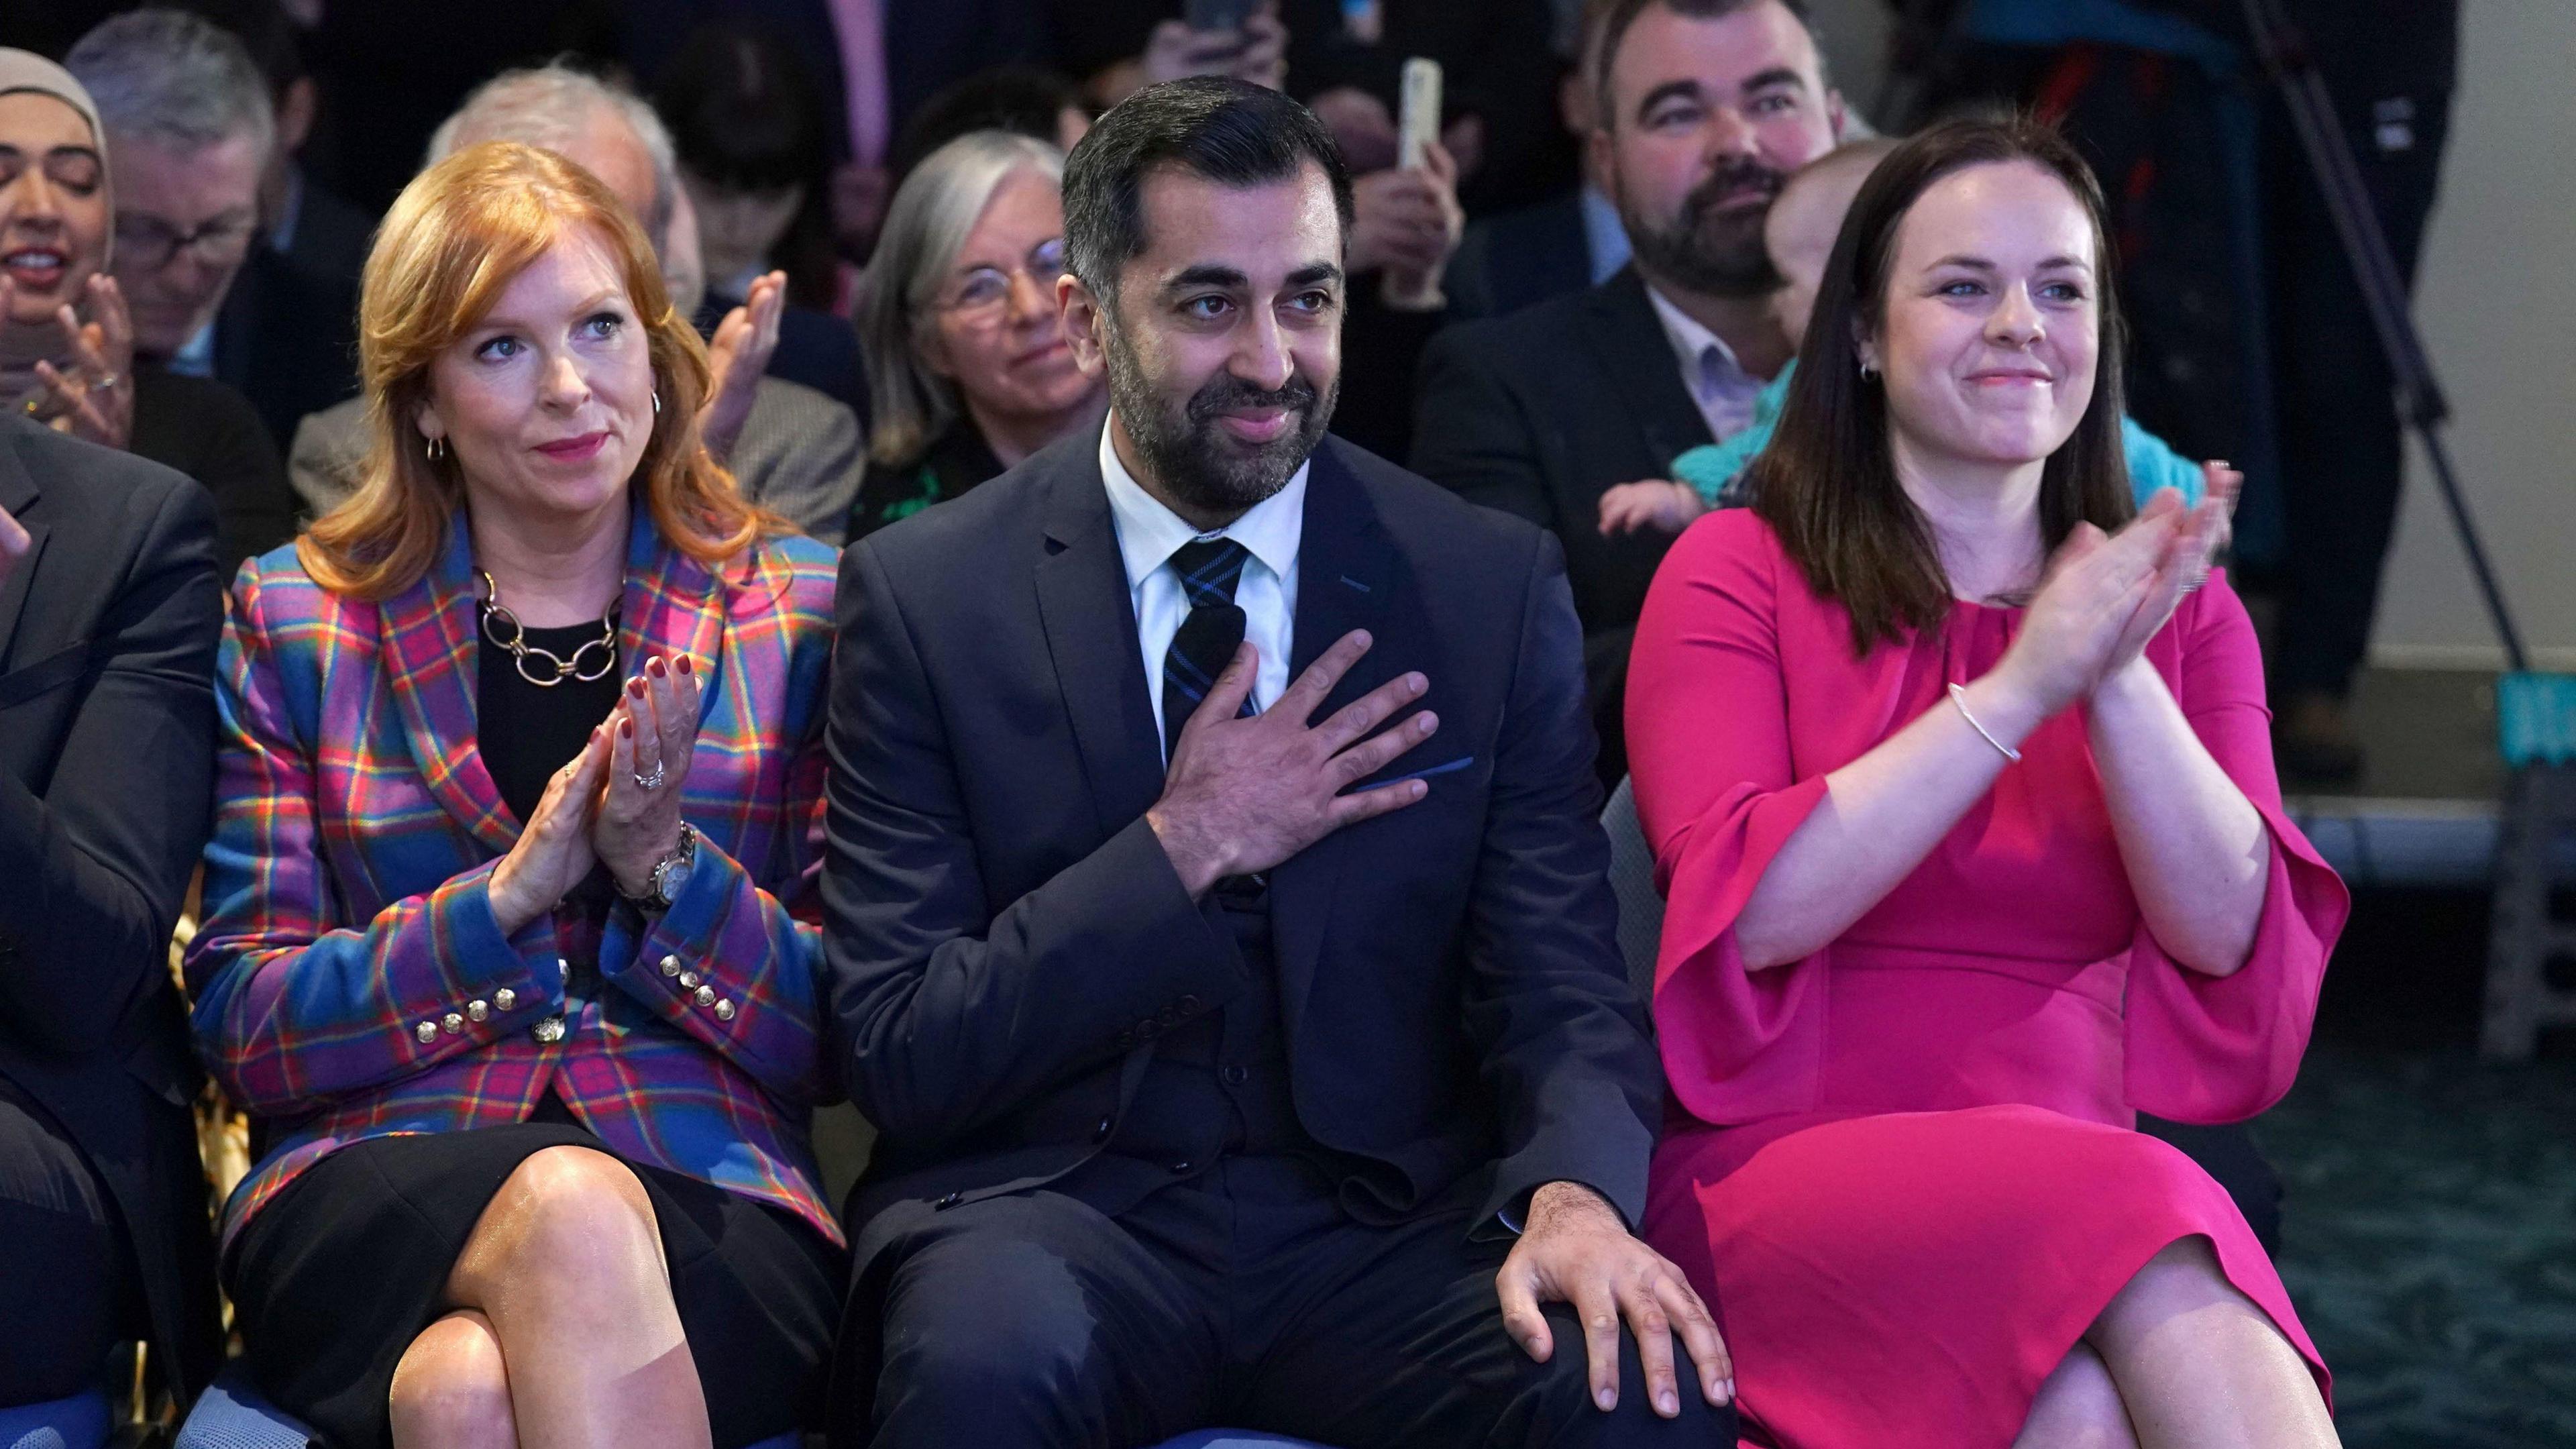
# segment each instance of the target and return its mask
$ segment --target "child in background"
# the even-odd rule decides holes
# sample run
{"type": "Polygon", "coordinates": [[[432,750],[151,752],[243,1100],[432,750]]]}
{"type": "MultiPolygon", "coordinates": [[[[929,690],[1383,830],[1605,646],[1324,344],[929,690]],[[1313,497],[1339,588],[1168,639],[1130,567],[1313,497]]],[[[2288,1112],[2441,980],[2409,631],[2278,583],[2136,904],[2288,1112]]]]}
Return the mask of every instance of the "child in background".
{"type": "MultiPolygon", "coordinates": [[[[1784,283],[1772,299],[1776,315],[1787,336],[1803,339],[1818,286],[1847,211],[1871,171],[1898,143],[1892,138],[1871,138],[1845,144],[1793,173],[1774,200],[1765,220],[1765,247],[1784,283]]],[[[1770,440],[1797,364],[1793,358],[1757,397],[1752,422],[1742,431],[1712,445],[1691,448],[1673,461],[1671,479],[1653,479],[1614,486],[1603,493],[1598,524],[1605,536],[1649,527],[1676,534],[1707,510],[1748,504],[1741,485],[1747,468],[1770,440]]],[[[2141,505],[2164,487],[2178,488],[2186,504],[2198,504],[2208,484],[2205,471],[2226,475],[2223,486],[2233,488],[2235,475],[2221,463],[2199,465],[2180,457],[2166,444],[2124,416],[2122,430],[2135,497],[2141,505]]]]}

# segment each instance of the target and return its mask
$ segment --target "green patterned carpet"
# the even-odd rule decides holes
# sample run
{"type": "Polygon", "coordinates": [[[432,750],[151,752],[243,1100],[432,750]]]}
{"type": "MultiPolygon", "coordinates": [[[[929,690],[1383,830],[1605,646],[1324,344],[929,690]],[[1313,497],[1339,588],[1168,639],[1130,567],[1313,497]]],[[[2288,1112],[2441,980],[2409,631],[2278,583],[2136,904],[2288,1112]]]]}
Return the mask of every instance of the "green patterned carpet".
{"type": "Polygon", "coordinates": [[[2576,1033],[2549,1034],[2535,1063],[2507,1066],[2481,1062],[2473,1049],[2487,923],[2484,899],[2459,891],[2361,891],[2321,1002],[2318,1033],[2296,1088],[2253,1129],[2287,1184],[2281,1273],[2336,1379],[2339,1428],[2350,1449],[2576,1449],[2576,1033]]]}
{"type": "Polygon", "coordinates": [[[2576,1062],[2563,1053],[2527,1067],[2484,1064],[2466,1050],[2405,1054],[2325,1046],[2312,1051],[2297,1089],[2257,1126],[2258,1137],[2287,1180],[2282,1275],[2336,1378],[2339,1425],[2351,1449],[2511,1449],[2576,1445],[2576,1062]]]}

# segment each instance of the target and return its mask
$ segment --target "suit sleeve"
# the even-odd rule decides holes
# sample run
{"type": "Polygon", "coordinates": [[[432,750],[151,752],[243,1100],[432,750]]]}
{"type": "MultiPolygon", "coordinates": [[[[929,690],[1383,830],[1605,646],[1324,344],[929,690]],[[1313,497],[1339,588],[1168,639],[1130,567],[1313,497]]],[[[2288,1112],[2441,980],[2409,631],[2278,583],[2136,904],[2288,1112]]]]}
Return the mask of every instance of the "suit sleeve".
{"type": "Polygon", "coordinates": [[[91,683],[69,725],[63,749],[40,796],[11,772],[0,771],[0,937],[0,1013],[13,1037],[53,1052],[79,1054],[107,1047],[127,1009],[167,976],[166,949],[191,872],[208,830],[213,762],[212,666],[222,600],[213,565],[214,509],[203,490],[178,484],[163,495],[92,648],[91,683]]]}
{"type": "Polygon", "coordinates": [[[1661,1074],[1647,1036],[1645,1010],[1628,982],[1616,938],[1616,908],[1608,881],[1609,847],[1599,823],[1603,799],[1593,764],[1595,742],[1585,697],[1580,634],[1559,545],[1541,534],[1526,593],[1514,677],[1498,742],[1494,780],[1469,914],[1469,956],[1473,973],[1466,1021],[1482,1050],[1485,1079],[1495,1093],[1506,1148],[1484,1216],[1520,1212],[1534,1188],[1563,1179],[1600,1191],[1634,1225],[1642,1220],[1648,1167],[1662,1102],[1661,1074]]]}
{"type": "Polygon", "coordinates": [[[355,927],[334,927],[338,895],[323,855],[313,764],[287,710],[287,689],[272,648],[256,570],[247,568],[238,583],[217,666],[218,761],[216,826],[206,851],[203,922],[188,951],[188,978],[196,996],[192,1019],[200,1054],[225,1091],[254,1114],[291,1115],[410,1076],[486,1045],[528,1020],[562,1010],[563,975],[552,916],[541,916],[514,933],[504,933],[489,903],[492,860],[460,873],[427,893],[405,897],[355,927]],[[506,988],[520,1005],[477,1022],[462,1016],[471,1002],[491,1002],[506,988]],[[417,1032],[452,1013],[460,1016],[460,1030],[417,1032]]]}
{"type": "Polygon", "coordinates": [[[1561,532],[1540,467],[1538,442],[1527,414],[1486,357],[1494,343],[1492,327],[1470,324],[1444,330],[1426,350],[1420,367],[1412,459],[1413,470],[1474,503],[1509,512],[1552,532],[1561,532]]]}
{"type": "Polygon", "coordinates": [[[1123,1056],[1137,1045],[1139,1028],[1168,1012],[1180,1020],[1218,1008],[1246,988],[1234,945],[1182,885],[1152,828],[1142,817],[1029,893],[997,907],[989,900],[950,742],[929,676],[873,542],[865,539],[844,554],[830,724],[831,768],[827,790],[826,947],[850,1097],[882,1132],[923,1148],[991,1124],[1061,1083],[1123,1056]]]}

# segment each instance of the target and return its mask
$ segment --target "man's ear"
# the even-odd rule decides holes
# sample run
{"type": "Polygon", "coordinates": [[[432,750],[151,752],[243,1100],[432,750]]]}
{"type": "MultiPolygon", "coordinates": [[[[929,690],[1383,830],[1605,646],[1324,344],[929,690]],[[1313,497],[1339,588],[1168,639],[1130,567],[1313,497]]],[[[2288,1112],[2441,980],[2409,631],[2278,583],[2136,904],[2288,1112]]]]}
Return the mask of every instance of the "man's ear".
{"type": "Polygon", "coordinates": [[[1096,379],[1105,375],[1106,329],[1109,322],[1099,301],[1079,278],[1067,272],[1057,279],[1057,297],[1064,334],[1080,371],[1087,377],[1096,379]]]}
{"type": "Polygon", "coordinates": [[[1595,124],[1583,133],[1592,175],[1615,202],[1620,192],[1616,160],[1615,141],[1610,131],[1595,124]]]}

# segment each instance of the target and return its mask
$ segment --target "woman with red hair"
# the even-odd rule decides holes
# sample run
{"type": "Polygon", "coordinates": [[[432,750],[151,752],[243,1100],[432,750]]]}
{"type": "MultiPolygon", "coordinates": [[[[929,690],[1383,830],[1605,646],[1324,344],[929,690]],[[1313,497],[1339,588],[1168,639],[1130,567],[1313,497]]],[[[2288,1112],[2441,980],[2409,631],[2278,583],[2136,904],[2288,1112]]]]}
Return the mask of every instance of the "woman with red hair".
{"type": "Polygon", "coordinates": [[[222,1268],[260,1387],[336,1445],[505,1443],[744,1444],[794,1430],[814,1415],[840,1290],[841,1240],[806,1139],[810,1106],[831,1094],[818,1002],[821,701],[834,584],[830,554],[744,501],[697,434],[707,354],[668,298],[644,233],[600,181],[552,152],[499,142],[458,152],[415,178],[384,222],[365,272],[359,329],[373,440],[361,489],[296,543],[247,564],[234,588],[217,683],[222,742],[203,924],[189,955],[199,1047],[227,1091],[267,1122],[266,1155],[226,1206],[222,1268]]]}

